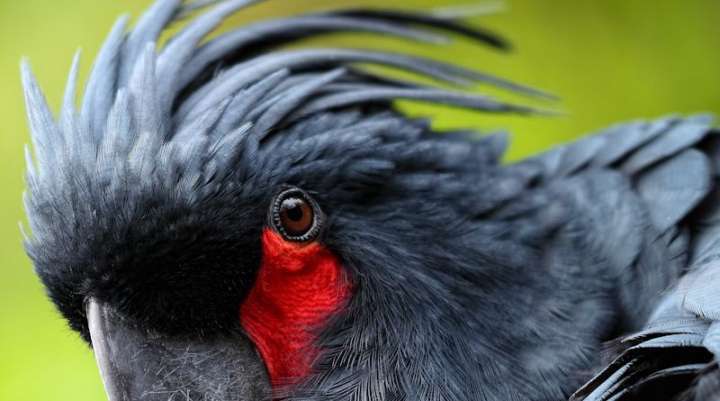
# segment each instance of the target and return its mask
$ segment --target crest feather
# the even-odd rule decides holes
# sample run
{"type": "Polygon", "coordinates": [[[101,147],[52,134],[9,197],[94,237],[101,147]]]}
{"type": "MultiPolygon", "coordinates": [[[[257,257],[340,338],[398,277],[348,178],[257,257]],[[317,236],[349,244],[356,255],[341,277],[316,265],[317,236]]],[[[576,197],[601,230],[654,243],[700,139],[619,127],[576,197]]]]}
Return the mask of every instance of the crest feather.
{"type": "MultiPolygon", "coordinates": [[[[69,225],[79,213],[97,213],[87,208],[94,204],[100,210],[113,199],[139,198],[150,194],[171,193],[180,201],[192,203],[221,189],[212,183],[213,177],[235,175],[238,180],[263,174],[236,168],[233,163],[255,164],[263,147],[289,146],[269,134],[314,115],[342,109],[344,113],[341,119],[358,123],[347,109],[382,104],[388,107],[395,99],[409,99],[493,112],[531,113],[535,110],[476,94],[392,78],[362,70],[357,64],[387,66],[460,87],[481,82],[525,95],[548,97],[544,92],[473,70],[422,57],[371,50],[322,48],[293,50],[274,50],[281,45],[319,34],[343,31],[363,31],[434,44],[448,44],[450,35],[458,35],[502,49],[506,47],[504,41],[496,35],[451,18],[411,12],[354,9],[314,13],[258,22],[237,28],[203,43],[204,39],[230,15],[261,0],[194,1],[158,0],[129,30],[127,15],[117,20],[97,56],[85,89],[79,114],[75,108],[80,52],[73,58],[59,119],[53,116],[27,62],[23,62],[22,74],[35,158],[28,152],[28,212],[36,222],[49,222],[48,210],[56,210],[69,225]],[[156,48],[160,35],[168,26],[207,7],[164,45],[156,48]]],[[[387,171],[386,165],[368,162],[354,167],[361,179],[370,179],[374,171],[387,171]]],[[[53,235],[55,224],[33,224],[36,241],[53,235]]],[[[357,128],[337,126],[338,132],[358,133],[357,128]]],[[[367,123],[382,128],[381,117],[367,123]]]]}

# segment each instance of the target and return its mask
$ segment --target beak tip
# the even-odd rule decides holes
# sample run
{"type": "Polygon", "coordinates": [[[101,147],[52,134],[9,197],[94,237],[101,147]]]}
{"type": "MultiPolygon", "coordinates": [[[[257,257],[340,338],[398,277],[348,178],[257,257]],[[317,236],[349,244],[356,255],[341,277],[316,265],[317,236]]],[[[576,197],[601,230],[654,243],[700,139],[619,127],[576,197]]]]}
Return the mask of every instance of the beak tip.
{"type": "Polygon", "coordinates": [[[108,340],[108,319],[106,310],[95,300],[91,298],[86,302],[86,313],[88,321],[88,327],[94,353],[104,387],[109,401],[131,401],[120,389],[119,376],[113,361],[112,349],[108,340]]]}

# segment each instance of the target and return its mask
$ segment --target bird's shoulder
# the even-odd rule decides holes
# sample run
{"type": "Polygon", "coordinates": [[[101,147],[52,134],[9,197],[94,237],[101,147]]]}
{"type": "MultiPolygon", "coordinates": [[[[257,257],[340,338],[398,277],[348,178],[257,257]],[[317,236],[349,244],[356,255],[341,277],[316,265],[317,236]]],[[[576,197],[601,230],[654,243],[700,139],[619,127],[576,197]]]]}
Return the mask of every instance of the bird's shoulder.
{"type": "Polygon", "coordinates": [[[573,396],[576,400],[711,399],[720,393],[715,327],[719,318],[715,312],[720,301],[716,291],[720,274],[717,264],[720,238],[718,167],[720,137],[710,116],[700,115],[686,118],[673,116],[654,121],[622,124],[519,163],[523,168],[536,170],[536,186],[555,189],[555,193],[564,194],[593,224],[587,235],[606,248],[605,252],[620,280],[617,296],[625,321],[625,332],[612,348],[617,357],[573,396]]]}

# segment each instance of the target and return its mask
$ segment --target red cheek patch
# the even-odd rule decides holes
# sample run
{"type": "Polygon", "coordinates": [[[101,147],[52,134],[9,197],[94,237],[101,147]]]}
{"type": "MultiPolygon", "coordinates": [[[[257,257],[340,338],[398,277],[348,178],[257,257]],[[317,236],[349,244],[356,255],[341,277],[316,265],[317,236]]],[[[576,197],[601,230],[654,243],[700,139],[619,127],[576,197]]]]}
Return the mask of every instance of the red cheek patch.
{"type": "Polygon", "coordinates": [[[270,378],[274,385],[293,383],[311,373],[312,366],[320,351],[315,344],[317,335],[329,318],[345,305],[351,293],[351,286],[337,258],[328,250],[318,243],[300,244],[286,241],[274,231],[267,229],[263,233],[263,260],[254,285],[240,309],[240,322],[260,353],[266,365],[270,378]]]}

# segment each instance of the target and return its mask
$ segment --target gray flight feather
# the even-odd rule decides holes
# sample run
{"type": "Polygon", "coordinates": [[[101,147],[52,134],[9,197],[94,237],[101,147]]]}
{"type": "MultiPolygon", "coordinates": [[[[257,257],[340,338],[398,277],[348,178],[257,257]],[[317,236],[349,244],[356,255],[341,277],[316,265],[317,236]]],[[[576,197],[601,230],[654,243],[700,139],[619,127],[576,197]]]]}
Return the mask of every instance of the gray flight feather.
{"type": "Polygon", "coordinates": [[[622,169],[630,173],[635,173],[652,164],[676,153],[696,143],[705,137],[710,127],[709,122],[706,118],[699,118],[695,121],[691,121],[671,128],[666,132],[662,134],[660,138],[631,156],[623,165],[622,169]]]}
{"type": "Polygon", "coordinates": [[[613,164],[637,148],[651,140],[658,135],[666,131],[677,119],[677,117],[669,117],[647,124],[642,122],[638,122],[622,124],[607,130],[608,140],[604,149],[598,153],[594,163],[599,166],[613,164]]]}
{"type": "Polygon", "coordinates": [[[709,160],[700,152],[692,149],[685,151],[673,158],[642,175],[638,179],[638,191],[648,205],[652,220],[659,231],[664,232],[669,228],[677,223],[699,204],[711,189],[711,173],[709,160]]]}

